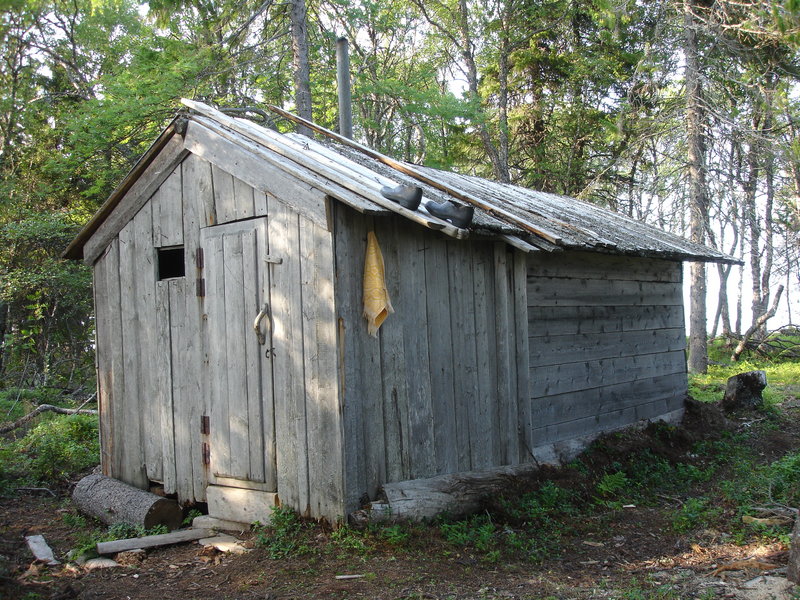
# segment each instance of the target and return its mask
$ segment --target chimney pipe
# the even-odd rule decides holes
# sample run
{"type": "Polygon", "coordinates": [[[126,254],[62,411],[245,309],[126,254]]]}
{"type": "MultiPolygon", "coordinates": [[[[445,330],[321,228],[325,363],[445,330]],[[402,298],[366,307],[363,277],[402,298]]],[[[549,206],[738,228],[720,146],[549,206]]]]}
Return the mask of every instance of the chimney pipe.
{"type": "Polygon", "coordinates": [[[339,131],[341,135],[349,139],[353,139],[352,122],[352,110],[350,80],[349,49],[348,39],[344,36],[337,39],[336,47],[337,67],[337,77],[339,112],[339,131]]]}

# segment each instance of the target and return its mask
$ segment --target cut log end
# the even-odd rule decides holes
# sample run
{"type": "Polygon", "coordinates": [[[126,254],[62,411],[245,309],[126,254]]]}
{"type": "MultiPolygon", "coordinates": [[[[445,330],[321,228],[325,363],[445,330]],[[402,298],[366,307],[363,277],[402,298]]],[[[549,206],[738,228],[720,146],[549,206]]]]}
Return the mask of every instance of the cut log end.
{"type": "Polygon", "coordinates": [[[92,474],[79,481],[73,493],[73,501],[79,510],[109,525],[123,523],[150,529],[158,525],[163,525],[170,531],[179,527],[182,521],[182,510],[176,501],[158,496],[134,487],[115,479],[99,474],[92,474]]]}

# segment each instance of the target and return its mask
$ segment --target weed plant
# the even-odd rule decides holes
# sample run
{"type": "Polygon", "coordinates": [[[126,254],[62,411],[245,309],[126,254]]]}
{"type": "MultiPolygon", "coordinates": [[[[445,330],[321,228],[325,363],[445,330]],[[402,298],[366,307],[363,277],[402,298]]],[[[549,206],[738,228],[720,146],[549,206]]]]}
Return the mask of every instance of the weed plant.
{"type": "Polygon", "coordinates": [[[33,485],[58,486],[66,483],[75,475],[99,462],[98,417],[90,415],[47,415],[21,438],[0,446],[0,485],[5,493],[10,493],[15,486],[33,485]]]}
{"type": "Polygon", "coordinates": [[[312,549],[308,534],[310,525],[302,521],[294,511],[286,507],[274,507],[269,524],[265,525],[257,522],[252,525],[256,534],[255,539],[256,547],[263,548],[271,559],[291,558],[311,553],[312,549]]]}

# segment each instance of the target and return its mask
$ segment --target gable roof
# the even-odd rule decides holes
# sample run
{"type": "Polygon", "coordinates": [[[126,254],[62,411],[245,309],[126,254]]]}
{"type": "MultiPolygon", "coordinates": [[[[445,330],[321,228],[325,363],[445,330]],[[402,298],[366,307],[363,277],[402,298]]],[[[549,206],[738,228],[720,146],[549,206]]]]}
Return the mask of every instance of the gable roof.
{"type": "Polygon", "coordinates": [[[66,258],[83,259],[85,244],[100,231],[104,240],[114,235],[124,219],[114,226],[108,220],[125,197],[135,191],[140,200],[127,210],[133,214],[188,152],[195,152],[212,161],[226,161],[232,174],[258,187],[246,165],[266,161],[291,177],[364,213],[376,215],[398,214],[421,225],[460,239],[470,235],[494,237],[526,251],[556,252],[569,249],[670,259],[737,263],[736,259],[625,216],[581,200],[397,161],[279,109],[270,107],[285,117],[305,124],[324,136],[322,142],[297,134],[281,134],[244,119],[231,117],[202,103],[184,100],[191,111],[175,118],[63,253],[66,258]],[[428,213],[423,204],[428,200],[475,205],[475,217],[467,229],[461,229],[428,213]],[[394,187],[401,184],[419,186],[423,192],[423,201],[418,210],[409,210],[383,196],[379,190],[384,186],[394,187]],[[158,157],[167,153],[167,160],[158,157]]]}

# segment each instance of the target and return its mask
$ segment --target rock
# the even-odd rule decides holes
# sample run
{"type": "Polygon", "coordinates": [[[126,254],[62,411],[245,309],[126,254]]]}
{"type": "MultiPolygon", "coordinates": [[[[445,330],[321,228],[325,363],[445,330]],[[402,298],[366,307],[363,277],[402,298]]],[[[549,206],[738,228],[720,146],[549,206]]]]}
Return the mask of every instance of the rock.
{"type": "Polygon", "coordinates": [[[791,535],[790,544],[790,548],[787,569],[787,576],[788,580],[800,585],[800,515],[798,515],[795,520],[795,524],[791,535]]]}
{"type": "Polygon", "coordinates": [[[199,544],[205,546],[210,546],[222,552],[237,554],[242,554],[248,551],[235,537],[225,534],[219,534],[209,538],[204,538],[199,540],[199,544]]]}
{"type": "Polygon", "coordinates": [[[732,411],[744,409],[753,409],[763,407],[763,402],[762,391],[767,385],[766,371],[758,370],[738,374],[729,378],[727,382],[725,394],[721,402],[722,408],[727,411],[732,411]]]}
{"type": "Polygon", "coordinates": [[[134,550],[126,551],[118,553],[115,557],[117,563],[123,566],[140,566],[146,557],[146,553],[144,549],[136,549],[134,550]]]}
{"type": "Polygon", "coordinates": [[[792,600],[791,590],[794,586],[785,578],[773,576],[760,576],[746,582],[740,586],[736,593],[736,598],[743,600],[792,600]]]}
{"type": "Polygon", "coordinates": [[[115,561],[111,559],[107,558],[94,558],[86,561],[83,565],[86,570],[91,571],[99,569],[114,568],[122,566],[115,561]]]}

